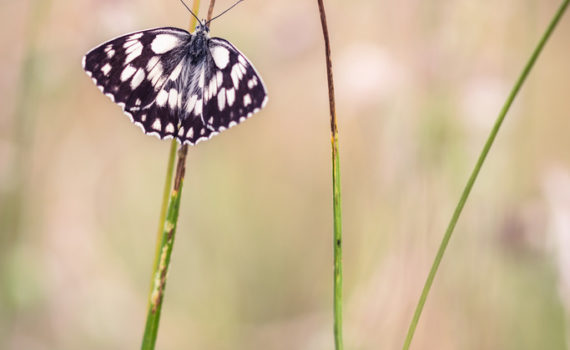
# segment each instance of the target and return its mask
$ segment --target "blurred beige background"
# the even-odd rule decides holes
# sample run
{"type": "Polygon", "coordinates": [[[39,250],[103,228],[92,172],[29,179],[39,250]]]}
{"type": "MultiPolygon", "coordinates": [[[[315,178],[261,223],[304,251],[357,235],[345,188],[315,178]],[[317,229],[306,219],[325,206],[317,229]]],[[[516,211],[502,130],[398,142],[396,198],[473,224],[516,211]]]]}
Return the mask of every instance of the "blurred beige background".
{"type": "MultiPolygon", "coordinates": [[[[143,135],[93,84],[81,69],[81,56],[101,42],[134,30],[163,26],[188,27],[189,16],[178,1],[123,0],[119,1],[0,1],[0,307],[0,349],[132,349],[140,347],[169,142],[143,135]]],[[[343,194],[345,290],[345,340],[347,350],[399,349],[429,268],[452,211],[504,99],[554,13],[560,1],[376,1],[326,1],[332,43],[339,123],[343,194]]],[[[179,226],[157,345],[157,349],[332,349],[332,219],[329,121],[323,44],[316,1],[246,1],[213,23],[211,34],[230,40],[252,60],[268,86],[269,102],[264,110],[245,123],[190,149],[179,226]]],[[[566,14],[519,95],[491,152],[449,246],[413,342],[412,349],[567,349],[570,307],[570,14],[566,14]]],[[[233,0],[218,0],[215,14],[231,5],[233,0]]],[[[206,16],[207,1],[202,2],[201,18],[206,16]]]]}

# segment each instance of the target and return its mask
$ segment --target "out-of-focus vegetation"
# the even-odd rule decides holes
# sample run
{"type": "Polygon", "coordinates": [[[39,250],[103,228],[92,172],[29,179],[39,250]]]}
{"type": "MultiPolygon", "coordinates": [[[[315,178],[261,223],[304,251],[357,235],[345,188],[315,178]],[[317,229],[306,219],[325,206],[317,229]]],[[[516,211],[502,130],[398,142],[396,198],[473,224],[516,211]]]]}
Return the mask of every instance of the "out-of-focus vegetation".
{"type": "MultiPolygon", "coordinates": [[[[130,31],[159,26],[188,27],[189,16],[177,1],[0,1],[0,166],[0,349],[137,349],[143,329],[155,235],[169,143],[142,134],[92,83],[81,69],[81,56],[98,43],[130,31]]],[[[348,349],[399,349],[422,285],[451,212],[494,119],[512,84],[558,5],[558,1],[512,1],[394,2],[358,1],[326,3],[334,56],[343,186],[345,307],[345,342],[348,349]]],[[[211,34],[233,41],[255,64],[270,92],[267,108],[247,122],[190,149],[179,227],[157,347],[161,349],[330,349],[332,345],[332,206],[330,192],[330,151],[325,68],[316,2],[248,0],[213,23],[211,34]]],[[[567,95],[570,78],[570,18],[565,16],[523,88],[486,163],[454,235],[414,339],[413,349],[566,349],[570,305],[570,100],[567,95]]],[[[218,0],[216,13],[232,3],[218,0]]]]}

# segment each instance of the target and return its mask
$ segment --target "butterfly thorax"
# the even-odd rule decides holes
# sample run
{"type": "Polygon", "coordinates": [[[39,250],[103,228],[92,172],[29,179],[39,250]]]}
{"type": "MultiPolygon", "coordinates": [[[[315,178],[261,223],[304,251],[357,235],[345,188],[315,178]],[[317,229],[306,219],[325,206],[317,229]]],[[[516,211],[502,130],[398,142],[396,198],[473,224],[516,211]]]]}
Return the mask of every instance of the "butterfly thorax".
{"type": "Polygon", "coordinates": [[[198,62],[204,59],[207,53],[208,48],[209,32],[209,28],[205,25],[201,24],[197,26],[196,30],[193,34],[189,47],[189,54],[193,62],[198,62]]]}

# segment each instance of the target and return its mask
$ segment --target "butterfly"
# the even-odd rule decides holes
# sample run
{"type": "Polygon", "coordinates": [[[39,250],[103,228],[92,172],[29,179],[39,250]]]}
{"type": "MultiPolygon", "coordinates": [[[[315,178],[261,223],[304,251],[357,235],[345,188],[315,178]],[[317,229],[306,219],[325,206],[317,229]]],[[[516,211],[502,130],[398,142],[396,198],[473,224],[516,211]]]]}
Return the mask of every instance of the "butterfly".
{"type": "Polygon", "coordinates": [[[83,58],[82,67],[102,92],[121,107],[131,120],[147,134],[155,135],[161,139],[176,138],[180,143],[193,145],[209,138],[245,120],[265,106],[267,102],[267,92],[262,80],[250,61],[233,45],[225,39],[209,36],[208,22],[202,20],[193,33],[173,27],[157,28],[130,33],[104,43],[88,52],[83,58]]]}

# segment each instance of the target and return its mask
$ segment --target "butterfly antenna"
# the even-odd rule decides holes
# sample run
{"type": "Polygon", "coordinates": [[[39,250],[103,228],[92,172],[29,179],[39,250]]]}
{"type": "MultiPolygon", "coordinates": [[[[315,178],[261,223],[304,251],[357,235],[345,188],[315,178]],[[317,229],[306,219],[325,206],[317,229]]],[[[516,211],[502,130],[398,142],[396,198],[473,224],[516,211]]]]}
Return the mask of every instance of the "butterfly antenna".
{"type": "Polygon", "coordinates": [[[240,0],[238,1],[230,7],[224,11],[213,18],[206,22],[206,26],[207,25],[215,19],[221,16],[230,10],[244,0],[240,0]]]}
{"type": "MultiPolygon", "coordinates": [[[[186,4],[183,0],[180,0],[181,2],[184,6],[194,17],[198,22],[199,23],[203,23],[200,20],[192,11],[186,4]]],[[[242,0],[241,0],[239,1],[244,1],[242,0]]]]}

